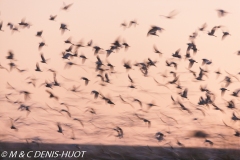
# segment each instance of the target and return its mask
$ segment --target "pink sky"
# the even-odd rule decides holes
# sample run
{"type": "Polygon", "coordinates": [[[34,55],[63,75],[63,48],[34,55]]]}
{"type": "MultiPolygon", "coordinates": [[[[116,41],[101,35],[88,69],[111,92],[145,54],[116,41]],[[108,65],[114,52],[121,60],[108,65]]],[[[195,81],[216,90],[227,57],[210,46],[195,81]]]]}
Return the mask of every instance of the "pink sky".
{"type": "MultiPolygon", "coordinates": [[[[38,0],[34,1],[24,0],[20,1],[14,0],[0,0],[0,19],[3,23],[4,32],[0,32],[0,64],[8,68],[9,62],[6,58],[8,51],[12,50],[15,55],[16,63],[20,69],[27,69],[28,72],[21,74],[14,70],[10,73],[0,69],[0,89],[1,97],[13,91],[5,89],[7,81],[19,90],[27,90],[33,93],[32,98],[27,104],[37,103],[33,106],[46,108],[45,103],[60,110],[65,108],[58,103],[63,102],[76,105],[76,108],[70,108],[73,117],[82,118],[86,124],[84,128],[67,116],[51,111],[47,112],[43,110],[33,109],[32,113],[26,118],[26,112],[17,111],[18,105],[12,105],[4,101],[0,101],[1,129],[4,125],[6,129],[0,130],[0,134],[15,134],[17,138],[13,139],[9,135],[1,140],[8,140],[21,141],[27,137],[39,136],[47,142],[72,143],[70,127],[63,127],[65,131],[64,135],[57,133],[56,122],[69,123],[76,129],[77,143],[94,143],[121,144],[158,145],[154,136],[156,132],[160,131],[166,134],[168,128],[174,132],[166,137],[166,142],[170,141],[174,142],[176,138],[191,146],[202,144],[202,140],[185,140],[191,130],[198,129],[206,130],[212,135],[211,139],[216,140],[217,148],[222,145],[214,135],[221,131],[229,137],[229,142],[235,141],[239,145],[233,136],[234,131],[223,126],[222,120],[235,128],[239,128],[239,122],[232,124],[231,119],[233,111],[226,108],[225,102],[221,97],[220,90],[226,71],[235,75],[240,71],[239,57],[234,53],[240,49],[239,44],[240,38],[239,1],[235,0],[231,1],[222,0],[217,2],[204,0],[200,1],[193,1],[189,0],[177,1],[173,0],[167,1],[160,0],[148,1],[141,0],[137,1],[113,1],[109,0],[99,1],[66,1],[65,4],[73,4],[68,11],[61,10],[64,1],[54,1],[38,0]],[[172,75],[165,81],[158,73],[166,70],[175,72],[175,68],[166,68],[165,62],[177,49],[181,49],[181,56],[185,55],[189,41],[188,36],[204,24],[207,23],[206,31],[210,31],[215,26],[221,25],[225,26],[231,35],[221,41],[222,33],[221,29],[216,31],[216,37],[209,37],[206,32],[199,32],[195,42],[199,51],[193,58],[198,62],[191,68],[198,73],[202,62],[201,59],[206,58],[214,62],[208,67],[209,73],[203,82],[193,82],[193,76],[187,72],[188,60],[175,60],[179,65],[177,72],[180,76],[180,81],[183,86],[189,89],[189,100],[182,100],[187,107],[195,113],[191,115],[174,108],[171,104],[170,95],[177,99],[179,90],[171,85],[169,90],[163,87],[156,87],[153,77],[163,84],[172,79],[172,75]],[[131,46],[127,51],[122,50],[109,56],[107,60],[113,64],[118,74],[109,75],[112,84],[103,87],[96,83],[101,78],[96,78],[97,74],[94,70],[96,58],[91,47],[79,49],[78,54],[84,53],[88,58],[83,66],[87,71],[74,66],[70,69],[64,69],[65,61],[61,57],[60,53],[71,45],[63,43],[71,36],[73,44],[82,40],[85,44],[92,39],[94,44],[106,49],[119,37],[131,46]],[[54,87],[53,92],[60,97],[59,102],[49,99],[44,86],[38,86],[46,80],[52,81],[52,73],[46,71],[51,68],[58,72],[57,79],[64,84],[64,88],[70,88],[74,85],[78,86],[86,92],[82,96],[90,100],[82,100],[70,92],[62,88],[54,87]],[[210,90],[214,92],[217,96],[216,102],[220,108],[225,109],[225,114],[210,108],[204,108],[207,114],[205,117],[190,103],[197,104],[199,97],[204,94],[199,91],[200,84],[207,84],[210,90]],[[149,77],[144,77],[136,66],[127,73],[122,64],[123,60],[131,60],[132,63],[145,61],[148,57],[158,61],[157,67],[149,67],[149,77]],[[134,102],[134,108],[122,103],[118,97],[120,93],[128,102],[132,101],[127,97],[136,97],[147,103],[154,101],[159,107],[154,107],[147,113],[138,112],[139,106],[134,102]],[[88,122],[92,117],[91,113],[85,112],[87,106],[91,106],[97,110],[99,118],[94,121],[96,125],[105,128],[112,128],[118,125],[124,129],[125,137],[121,139],[117,139],[113,130],[102,130],[98,129],[88,122]],[[112,108],[99,99],[100,104],[94,104],[93,95],[89,95],[93,89],[100,90],[105,95],[109,94],[117,105],[112,108]],[[34,123],[29,126],[20,125],[18,133],[9,128],[9,117],[16,118],[20,115],[25,118],[25,122],[34,123]],[[12,33],[6,23],[10,22],[17,26],[23,18],[33,25],[29,28],[18,27],[20,32],[12,33]],[[151,25],[156,25],[166,29],[158,36],[146,36],[151,25]],[[151,129],[147,127],[142,121],[133,116],[135,112],[152,121],[151,129]],[[25,79],[30,76],[34,76],[39,79],[36,88],[27,84],[25,79]],[[138,90],[133,90],[124,86],[129,86],[128,73],[137,82],[138,90]],[[119,25],[125,21],[128,22],[136,19],[139,25],[124,29],[119,25]],[[42,39],[35,36],[37,32],[43,30],[43,38],[47,45],[39,51],[38,46],[42,39]],[[167,19],[158,15],[166,15],[174,9],[180,13],[173,19],[167,19]],[[67,23],[70,30],[61,35],[59,28],[61,23],[67,23]],[[220,19],[215,9],[224,9],[230,13],[220,19]],[[176,118],[180,123],[178,125],[160,114],[160,112],[176,118]],[[46,59],[50,59],[47,65],[40,63],[40,53],[43,53],[46,59]],[[153,50],[153,44],[164,54],[161,59],[153,50]],[[223,74],[217,80],[214,72],[220,67],[223,74]],[[38,73],[34,71],[37,61],[44,72],[38,73]],[[84,76],[91,80],[88,86],[84,86],[84,81],[79,78],[84,76]],[[66,82],[60,75],[73,79],[79,82],[66,82]],[[159,119],[158,115],[173,125],[169,127],[159,119]],[[152,94],[140,92],[143,88],[158,94],[152,94]],[[49,21],[50,15],[57,15],[56,21],[49,21]],[[200,118],[201,124],[192,121],[193,118],[200,118]],[[131,127],[129,118],[133,119],[135,125],[131,127]],[[85,135],[80,129],[90,134],[85,135]],[[34,124],[40,122],[45,125],[34,124]]],[[[235,99],[229,94],[240,86],[238,81],[233,78],[234,83],[229,86],[224,99],[228,100],[235,99]]],[[[12,100],[22,99],[23,95],[10,96],[12,100]]],[[[81,58],[73,58],[73,62],[81,64],[81,58]]],[[[99,55],[106,64],[106,53],[99,55]]],[[[234,100],[239,107],[239,98],[234,100]]],[[[240,118],[240,112],[235,112],[240,118]]]]}

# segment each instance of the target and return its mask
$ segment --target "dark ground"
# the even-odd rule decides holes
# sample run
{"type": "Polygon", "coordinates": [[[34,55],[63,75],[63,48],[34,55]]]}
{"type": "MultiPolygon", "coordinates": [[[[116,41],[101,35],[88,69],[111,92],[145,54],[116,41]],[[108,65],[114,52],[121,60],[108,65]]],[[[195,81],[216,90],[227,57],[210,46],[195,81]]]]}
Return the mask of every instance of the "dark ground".
{"type": "MultiPolygon", "coordinates": [[[[240,160],[240,149],[225,149],[203,148],[188,148],[184,147],[180,148],[162,147],[135,146],[127,146],[95,145],[89,145],[85,144],[81,145],[77,144],[54,144],[40,143],[42,144],[34,143],[16,143],[0,142],[0,155],[5,151],[7,151],[9,155],[11,151],[17,151],[17,158],[13,159],[46,159],[81,159],[91,160],[89,159],[95,160],[100,159],[111,160],[148,160],[152,159],[161,160],[240,160]],[[39,158],[39,152],[36,155],[36,151],[55,151],[59,151],[59,156],[55,158],[54,157],[53,153],[51,158],[39,158]],[[67,153],[76,153],[76,158],[65,158],[66,155],[62,155],[62,152],[67,153]],[[28,155],[34,157],[34,153],[37,158],[27,158],[26,154],[30,151],[34,151],[28,155]],[[24,151],[25,155],[24,158],[20,158],[19,155],[20,151],[24,151]],[[83,158],[82,157],[83,152],[75,152],[77,151],[85,151],[83,158]]],[[[11,158],[3,158],[1,155],[0,160],[9,159],[11,158]]]]}

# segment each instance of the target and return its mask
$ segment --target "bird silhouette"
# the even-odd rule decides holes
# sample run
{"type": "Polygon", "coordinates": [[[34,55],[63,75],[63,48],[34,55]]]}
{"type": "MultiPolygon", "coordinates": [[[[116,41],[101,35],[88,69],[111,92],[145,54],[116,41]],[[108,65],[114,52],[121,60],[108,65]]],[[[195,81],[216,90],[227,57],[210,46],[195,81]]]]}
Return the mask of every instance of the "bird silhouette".
{"type": "Polygon", "coordinates": [[[162,16],[168,19],[172,19],[179,13],[175,10],[171,11],[167,16],[163,15],[159,15],[162,16]]]}
{"type": "Polygon", "coordinates": [[[35,71],[40,72],[42,72],[40,68],[38,63],[36,63],[36,67],[35,71]]]}
{"type": "Polygon", "coordinates": [[[63,1],[63,5],[64,5],[62,9],[63,10],[68,10],[73,4],[73,3],[66,5],[63,1]]]}
{"type": "Polygon", "coordinates": [[[58,15],[53,16],[51,14],[49,20],[54,21],[55,21],[55,20],[57,16],[58,15]]]}
{"type": "Polygon", "coordinates": [[[53,98],[57,100],[60,99],[51,92],[47,90],[45,91],[49,94],[49,98],[53,98]]]}
{"type": "Polygon", "coordinates": [[[218,9],[216,10],[217,12],[219,18],[220,16],[220,18],[225,16],[228,12],[222,9],[218,9]]]}
{"type": "Polygon", "coordinates": [[[209,37],[210,36],[212,36],[216,37],[214,34],[216,30],[218,27],[214,26],[210,32],[208,32],[209,37]]]}
{"type": "Polygon", "coordinates": [[[5,30],[2,30],[3,22],[1,20],[0,25],[0,31],[3,31],[5,30]]]}

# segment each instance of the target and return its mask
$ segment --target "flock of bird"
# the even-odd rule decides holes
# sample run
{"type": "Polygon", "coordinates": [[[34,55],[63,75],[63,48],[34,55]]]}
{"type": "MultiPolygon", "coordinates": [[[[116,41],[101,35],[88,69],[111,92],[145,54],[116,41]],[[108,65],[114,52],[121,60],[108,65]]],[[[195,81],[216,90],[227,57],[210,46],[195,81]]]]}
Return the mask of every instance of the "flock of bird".
{"type": "MultiPolygon", "coordinates": [[[[168,115],[161,112],[162,106],[155,103],[159,99],[155,99],[151,102],[145,102],[144,98],[138,98],[131,96],[131,91],[134,90],[140,93],[150,95],[152,92],[144,90],[144,86],[138,86],[138,79],[144,78],[151,79],[155,86],[165,90],[177,90],[175,94],[167,96],[173,102],[169,105],[180,110],[187,116],[201,113],[203,117],[208,116],[206,112],[211,107],[218,112],[232,112],[232,117],[228,117],[233,121],[239,123],[240,119],[240,115],[237,115],[239,108],[237,107],[240,93],[240,87],[233,91],[229,91],[228,87],[234,83],[239,85],[239,78],[240,72],[235,74],[227,72],[223,73],[219,70],[213,72],[218,76],[224,76],[219,91],[227,107],[219,107],[219,104],[215,101],[216,97],[215,93],[209,88],[201,83],[208,79],[208,75],[213,73],[203,67],[207,66],[211,67],[213,61],[205,58],[195,61],[194,56],[200,51],[195,41],[199,33],[201,33],[216,37],[215,33],[220,30],[222,31],[222,40],[231,35],[224,26],[215,25],[210,31],[206,31],[207,23],[205,23],[189,36],[185,55],[181,55],[181,49],[176,50],[172,55],[165,59],[166,72],[161,74],[163,81],[156,80],[159,75],[152,75],[151,70],[158,67],[159,61],[150,58],[133,64],[129,61],[123,60],[122,68],[127,70],[123,73],[118,72],[118,67],[108,61],[107,58],[116,54],[121,51],[127,52],[129,48],[136,47],[118,38],[110,45],[108,49],[104,49],[99,46],[93,44],[94,40],[90,40],[86,45],[81,41],[78,43],[73,43],[71,37],[63,42],[70,46],[63,51],[60,57],[65,65],[64,69],[72,69],[73,66],[79,67],[79,72],[95,72],[96,78],[96,82],[92,79],[82,76],[79,82],[61,75],[61,70],[57,71],[53,69],[43,70],[41,64],[49,65],[49,59],[46,59],[43,53],[40,54],[39,60],[36,64],[35,68],[22,69],[17,64],[15,51],[9,50],[6,56],[9,67],[0,64],[0,71],[1,75],[14,72],[15,70],[21,73],[26,73],[30,70],[40,73],[47,72],[52,73],[53,80],[48,81],[41,76],[43,83],[39,84],[36,82],[41,80],[34,77],[26,77],[26,83],[20,86],[15,86],[7,82],[7,90],[12,93],[1,93],[1,103],[9,103],[17,107],[17,112],[26,112],[26,118],[20,117],[14,118],[9,115],[1,115],[9,118],[10,125],[8,129],[14,130],[20,132],[24,132],[21,128],[23,124],[27,124],[27,119],[34,111],[38,115],[39,109],[47,111],[40,114],[50,114],[50,112],[55,112],[60,116],[64,116],[70,119],[69,123],[55,122],[55,131],[60,133],[64,138],[66,130],[72,130],[72,134],[71,139],[76,139],[74,131],[79,130],[88,135],[92,135],[84,130],[84,126],[91,125],[96,132],[92,131],[95,134],[108,133],[115,132],[115,136],[122,140],[129,133],[123,128],[139,126],[146,123],[148,128],[153,126],[152,122],[155,121],[169,127],[169,121],[177,125],[181,123],[176,115],[168,115]],[[117,126],[109,127],[105,123],[101,123],[102,127],[99,126],[102,117],[98,114],[97,110],[98,106],[104,106],[106,111],[108,109],[102,102],[113,107],[129,106],[135,113],[129,112],[128,114],[119,116],[124,123],[113,122],[117,126]],[[112,93],[116,98],[103,93],[101,90],[93,90],[87,94],[76,85],[83,82],[86,88],[98,82],[101,87],[111,89],[114,84],[114,76],[120,74],[124,74],[125,78],[130,82],[124,91],[128,95],[123,96],[120,92],[116,91],[112,93]],[[193,76],[195,85],[199,85],[199,92],[204,93],[204,96],[201,95],[198,102],[193,102],[189,99],[188,94],[189,89],[187,85],[181,85],[181,79],[178,70],[180,60],[185,60],[184,63],[187,63],[186,73],[193,76]],[[32,86],[32,90],[45,86],[45,92],[49,99],[57,104],[56,109],[47,103],[40,107],[33,99],[33,94],[31,90],[17,89],[26,85],[32,86]],[[57,87],[68,91],[81,100],[79,106],[72,105],[60,98],[55,91],[57,87]],[[95,71],[90,70],[85,64],[91,60],[85,53],[80,55],[77,53],[85,47],[93,49],[93,53],[95,57],[94,67],[95,71]],[[152,109],[160,111],[161,115],[157,119],[146,118],[148,114],[152,109]],[[71,112],[71,108],[81,108],[85,108],[84,112],[76,114],[71,112]],[[135,78],[131,77],[131,72],[139,72],[143,77],[135,78]],[[226,93],[231,92],[232,99],[228,100],[223,98],[226,93]],[[65,88],[67,82],[75,84],[69,89],[65,88]],[[80,130],[73,127],[73,123],[78,121],[80,130]],[[191,69],[198,64],[199,71],[197,72],[191,69]],[[62,77],[66,82],[59,82],[56,77],[62,77]],[[81,64],[73,61],[73,60],[81,59],[81,64]],[[87,112],[91,115],[89,119],[85,118],[87,112]],[[82,107],[84,105],[94,107],[82,107]],[[22,95],[25,97],[20,101],[22,95]],[[85,99],[89,101],[84,104],[85,99]],[[103,55],[106,54],[105,61],[103,55]],[[88,98],[91,93],[92,97],[88,98]],[[165,79],[169,80],[165,83],[165,79]],[[33,102],[30,106],[29,102],[33,102]]],[[[1,34],[8,29],[14,32],[22,33],[20,29],[29,29],[32,24],[23,19],[17,25],[11,22],[5,23],[1,22],[0,27],[1,34]]],[[[198,129],[191,135],[196,138],[203,138],[203,143],[213,146],[215,143],[207,133],[203,129],[198,129]]],[[[167,137],[173,136],[170,131],[160,131],[151,134],[155,141],[162,142],[167,137]]],[[[165,29],[159,26],[154,25],[148,30],[146,30],[146,36],[159,36],[165,29]]],[[[240,137],[240,129],[222,121],[222,126],[232,130],[228,136],[231,137],[240,137]]],[[[128,22],[124,22],[119,25],[125,29],[135,26],[137,28],[140,24],[135,20],[128,22]]],[[[63,35],[66,32],[71,33],[71,30],[66,23],[61,23],[59,29],[63,35]]],[[[159,59],[163,60],[163,53],[154,45],[152,54],[159,55],[159,59]]],[[[159,15],[168,19],[172,19],[179,13],[175,10],[166,15],[159,15]]],[[[188,146],[179,141],[179,139],[173,137],[173,141],[165,143],[172,146],[175,138],[179,147],[188,146]]],[[[220,9],[216,11],[220,18],[225,17],[228,13],[227,11],[220,9]]],[[[47,45],[43,40],[38,46],[39,53],[47,45]]],[[[62,18],[55,15],[50,15],[48,20],[54,22],[56,18],[62,18]]],[[[69,10],[73,4],[62,6],[62,10],[69,10]]],[[[45,33],[43,31],[37,31],[35,36],[40,37],[45,33]]],[[[40,139],[36,140],[31,140],[40,144],[40,139]]],[[[220,136],[225,139],[226,135],[220,134],[220,136]]],[[[240,55],[240,51],[236,51],[237,55],[240,55]]],[[[197,117],[193,121],[200,121],[197,117]]],[[[171,109],[175,113],[179,111],[171,109]]],[[[45,97],[45,95],[40,96],[45,97]]]]}

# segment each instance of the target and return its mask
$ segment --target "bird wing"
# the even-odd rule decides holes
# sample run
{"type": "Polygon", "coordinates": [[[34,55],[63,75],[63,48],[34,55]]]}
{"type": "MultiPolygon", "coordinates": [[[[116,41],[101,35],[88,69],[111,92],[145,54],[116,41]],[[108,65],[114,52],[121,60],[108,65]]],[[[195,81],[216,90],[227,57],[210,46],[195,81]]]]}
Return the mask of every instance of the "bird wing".
{"type": "Polygon", "coordinates": [[[42,61],[45,61],[45,59],[42,53],[41,56],[42,61]]]}
{"type": "Polygon", "coordinates": [[[36,63],[36,67],[39,71],[40,70],[39,65],[40,64],[36,63]]]}

